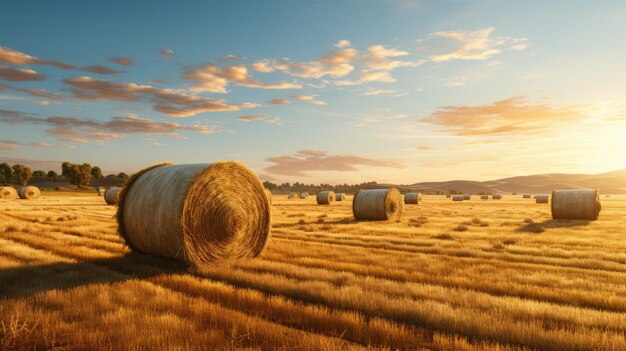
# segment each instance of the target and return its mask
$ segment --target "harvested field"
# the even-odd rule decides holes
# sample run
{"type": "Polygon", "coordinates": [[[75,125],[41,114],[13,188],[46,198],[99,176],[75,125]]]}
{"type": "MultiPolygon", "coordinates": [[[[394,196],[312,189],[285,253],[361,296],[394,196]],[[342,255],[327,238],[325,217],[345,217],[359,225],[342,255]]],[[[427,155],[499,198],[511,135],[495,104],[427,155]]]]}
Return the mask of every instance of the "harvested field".
{"type": "Polygon", "coordinates": [[[603,197],[599,221],[551,220],[550,206],[507,195],[500,201],[451,201],[444,196],[424,196],[421,206],[405,206],[399,222],[356,222],[352,215],[352,195],[330,207],[317,205],[315,197],[297,200],[274,194],[272,209],[272,233],[262,257],[193,271],[176,262],[130,251],[116,232],[115,206],[107,206],[97,194],[73,197],[44,192],[41,198],[32,201],[0,200],[0,324],[0,349],[207,349],[296,350],[389,349],[412,350],[615,350],[626,349],[626,196],[603,197]]]}

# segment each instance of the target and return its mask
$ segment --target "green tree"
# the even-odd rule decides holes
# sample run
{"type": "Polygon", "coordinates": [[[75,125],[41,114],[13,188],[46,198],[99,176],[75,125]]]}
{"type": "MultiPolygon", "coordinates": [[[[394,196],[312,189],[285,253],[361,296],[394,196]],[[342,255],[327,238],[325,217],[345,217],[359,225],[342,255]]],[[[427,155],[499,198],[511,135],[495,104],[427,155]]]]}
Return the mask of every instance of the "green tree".
{"type": "Polygon", "coordinates": [[[32,175],[36,177],[45,177],[46,175],[47,174],[43,171],[41,170],[37,170],[35,171],[34,171],[32,175]]]}
{"type": "Polygon", "coordinates": [[[117,177],[122,179],[125,180],[129,178],[129,177],[126,173],[122,172],[120,172],[117,176],[117,177]]]}
{"type": "Polygon", "coordinates": [[[70,178],[69,180],[69,175],[70,169],[72,164],[71,163],[66,161],[62,163],[62,176],[68,179],[69,182],[70,178]]]}
{"type": "Polygon", "coordinates": [[[58,175],[55,171],[51,170],[49,172],[48,170],[47,177],[51,179],[50,180],[52,183],[58,176],[58,175]]]}
{"type": "Polygon", "coordinates": [[[13,173],[13,172],[12,168],[7,163],[3,163],[1,164],[0,165],[0,183],[5,184],[11,183],[10,182],[11,177],[13,173]]]}
{"type": "Polygon", "coordinates": [[[20,164],[17,164],[12,166],[14,175],[18,178],[18,182],[22,185],[26,185],[32,176],[33,174],[31,169],[30,168],[20,164]]]}
{"type": "Polygon", "coordinates": [[[72,184],[77,185],[77,187],[83,186],[87,186],[89,184],[92,177],[92,166],[86,163],[81,165],[67,162],[62,164],[64,175],[68,180],[72,184]]]}
{"type": "Polygon", "coordinates": [[[101,178],[103,178],[103,174],[101,168],[97,166],[96,166],[92,168],[91,173],[92,177],[96,179],[101,178]]]}

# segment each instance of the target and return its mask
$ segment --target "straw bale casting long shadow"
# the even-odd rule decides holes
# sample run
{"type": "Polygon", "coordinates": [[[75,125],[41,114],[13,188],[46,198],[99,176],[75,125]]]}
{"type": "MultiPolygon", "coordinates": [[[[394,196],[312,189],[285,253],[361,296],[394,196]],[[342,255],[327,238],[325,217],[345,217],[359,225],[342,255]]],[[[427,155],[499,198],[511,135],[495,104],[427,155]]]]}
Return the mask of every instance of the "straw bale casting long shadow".
{"type": "Polygon", "coordinates": [[[133,252],[125,255],[111,258],[72,263],[56,263],[44,265],[17,267],[0,270],[0,300],[8,298],[21,297],[56,289],[67,289],[91,284],[120,282],[140,278],[147,278],[167,273],[178,273],[186,271],[186,267],[181,263],[167,259],[133,252]]]}

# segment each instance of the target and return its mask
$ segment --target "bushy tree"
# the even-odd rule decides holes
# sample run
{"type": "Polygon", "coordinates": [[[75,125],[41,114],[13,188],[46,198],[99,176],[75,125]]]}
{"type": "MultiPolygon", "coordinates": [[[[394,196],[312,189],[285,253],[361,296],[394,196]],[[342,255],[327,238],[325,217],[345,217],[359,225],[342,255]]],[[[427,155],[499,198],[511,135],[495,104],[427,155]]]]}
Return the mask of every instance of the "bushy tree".
{"type": "Polygon", "coordinates": [[[34,171],[32,175],[36,177],[45,177],[46,175],[47,174],[43,171],[41,170],[37,170],[35,171],[34,171]]]}
{"type": "Polygon", "coordinates": [[[26,185],[32,176],[33,174],[31,169],[30,168],[20,164],[15,164],[17,165],[13,165],[12,170],[13,168],[13,174],[17,177],[18,181],[21,185],[26,185]]]}
{"type": "Polygon", "coordinates": [[[58,176],[58,175],[55,171],[51,170],[49,172],[48,170],[47,176],[50,180],[52,183],[58,176]]]}
{"type": "Polygon", "coordinates": [[[85,163],[81,165],[77,164],[73,164],[65,161],[62,165],[63,175],[67,178],[70,183],[79,186],[86,186],[90,183],[92,176],[92,165],[85,163]]]}
{"type": "Polygon", "coordinates": [[[11,166],[6,163],[2,163],[1,165],[0,163],[0,183],[2,184],[6,184],[10,183],[10,180],[13,173],[13,168],[12,170],[11,166]]]}
{"type": "Polygon", "coordinates": [[[122,172],[121,172],[116,176],[119,178],[125,180],[129,178],[129,177],[126,173],[122,172]]]}
{"type": "Polygon", "coordinates": [[[103,178],[103,174],[101,168],[97,166],[96,166],[92,168],[91,173],[92,177],[96,179],[101,178],[103,178]]]}

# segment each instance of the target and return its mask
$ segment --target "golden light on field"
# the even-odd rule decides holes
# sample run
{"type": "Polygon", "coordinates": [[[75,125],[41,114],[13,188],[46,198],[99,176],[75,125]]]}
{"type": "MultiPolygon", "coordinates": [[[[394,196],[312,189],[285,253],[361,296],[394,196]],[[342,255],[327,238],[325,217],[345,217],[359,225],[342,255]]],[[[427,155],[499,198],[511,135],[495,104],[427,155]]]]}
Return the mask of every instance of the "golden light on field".
{"type": "Polygon", "coordinates": [[[530,350],[605,350],[626,348],[625,298],[622,291],[626,269],[623,214],[626,209],[626,196],[602,197],[603,206],[599,221],[552,221],[549,205],[507,194],[503,199],[454,202],[444,196],[425,196],[421,205],[405,205],[402,218],[395,222],[358,222],[352,217],[352,197],[332,205],[317,205],[315,197],[289,200],[286,195],[273,195],[272,234],[262,258],[190,271],[174,261],[130,252],[118,234],[113,216],[115,209],[94,193],[87,196],[51,196],[46,191],[40,200],[0,200],[0,323],[9,328],[0,330],[0,341],[4,347],[103,349],[156,348],[164,349],[191,348],[206,344],[216,348],[327,350],[336,349],[530,350]]]}

